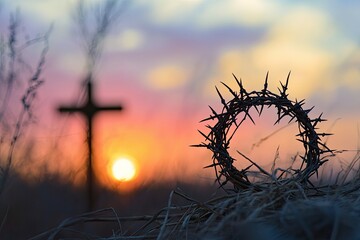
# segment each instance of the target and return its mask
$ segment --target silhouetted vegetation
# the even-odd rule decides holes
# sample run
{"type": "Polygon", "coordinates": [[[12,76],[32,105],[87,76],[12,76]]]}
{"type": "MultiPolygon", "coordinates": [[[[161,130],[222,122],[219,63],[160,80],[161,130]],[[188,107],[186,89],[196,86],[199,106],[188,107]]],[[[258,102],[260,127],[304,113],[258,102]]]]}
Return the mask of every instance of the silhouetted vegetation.
{"type": "MultiPolygon", "coordinates": [[[[51,229],[58,225],[66,219],[71,218],[75,219],[72,226],[66,226],[77,232],[85,231],[90,235],[107,237],[111,236],[113,231],[119,231],[117,221],[96,221],[97,217],[89,223],[82,223],[83,219],[79,220],[75,217],[83,215],[86,208],[86,191],[82,185],[78,186],[74,185],[69,178],[69,181],[64,180],[63,176],[51,175],[44,176],[36,180],[31,181],[20,174],[13,173],[6,194],[1,198],[0,205],[0,215],[3,221],[2,228],[0,234],[0,239],[25,239],[36,236],[51,229]]],[[[126,218],[130,216],[151,216],[164,206],[166,206],[170,192],[178,187],[200,201],[205,201],[216,190],[217,186],[208,186],[185,183],[165,182],[160,185],[156,184],[143,186],[134,191],[123,193],[118,191],[105,188],[96,188],[97,198],[96,209],[105,209],[102,216],[106,217],[111,216],[126,218]]],[[[126,232],[139,228],[143,222],[139,221],[121,221],[123,231],[126,232]]],[[[66,230],[62,232],[66,235],[70,234],[75,235],[69,231],[66,230]]],[[[185,202],[177,202],[181,205],[185,202]]],[[[88,214],[91,219],[92,213],[88,214]]],[[[38,239],[48,239],[46,237],[38,239]]],[[[86,236],[81,234],[77,236],[86,236]]]]}
{"type": "MultiPolygon", "coordinates": [[[[241,82],[235,77],[239,89],[233,89],[223,84],[233,98],[227,101],[217,88],[222,106],[220,111],[211,108],[211,116],[203,121],[208,123],[209,133],[200,132],[205,140],[197,146],[212,151],[213,157],[209,166],[214,168],[216,185],[201,185],[196,183],[170,182],[154,185],[143,185],[133,191],[124,193],[98,185],[94,190],[97,198],[95,211],[85,213],[87,194],[82,185],[75,185],[73,176],[67,178],[66,173],[52,174],[44,170],[44,174],[34,177],[26,176],[21,169],[13,169],[15,155],[21,162],[29,161],[32,154],[32,142],[22,142],[26,128],[32,123],[35,115],[33,111],[37,93],[44,81],[42,74],[48,49],[50,30],[33,37],[21,37],[19,13],[13,13],[10,18],[8,31],[0,39],[0,225],[0,239],[7,239],[176,239],[360,239],[360,231],[357,224],[360,220],[360,174],[359,169],[360,149],[347,169],[337,175],[334,183],[321,182],[319,171],[332,156],[341,152],[330,149],[321,139],[328,133],[318,132],[318,127],[323,120],[322,115],[314,118],[309,117],[312,108],[306,110],[304,101],[290,100],[287,94],[289,77],[276,94],[268,90],[268,76],[261,91],[247,91],[241,82]],[[246,120],[254,122],[249,109],[255,109],[260,117],[265,107],[274,107],[277,111],[277,123],[285,119],[298,124],[298,139],[304,147],[304,153],[293,158],[301,164],[292,165],[285,169],[276,167],[275,162],[269,171],[239,151],[239,156],[251,163],[248,167],[238,170],[233,164],[236,159],[228,151],[230,142],[241,124],[246,120]],[[21,53],[36,44],[42,45],[40,52],[29,62],[21,53]]],[[[91,15],[85,8],[83,0],[79,2],[76,18],[83,40],[87,64],[86,75],[92,75],[101,54],[103,41],[111,26],[119,16],[124,5],[118,9],[116,0],[111,0],[99,5],[96,15],[91,15]],[[87,26],[88,16],[95,16],[92,26],[87,26]]],[[[32,167],[25,163],[22,167],[32,167]]]]}
{"type": "MultiPolygon", "coordinates": [[[[210,134],[201,133],[207,142],[199,145],[212,151],[214,155],[211,167],[215,167],[216,172],[215,179],[222,188],[228,181],[234,185],[234,191],[224,191],[222,195],[214,196],[207,195],[209,200],[203,201],[185,191],[173,190],[168,199],[168,203],[155,214],[134,216],[119,216],[115,208],[109,208],[68,218],[54,228],[36,237],[35,239],[50,239],[78,237],[94,239],[102,237],[106,239],[350,239],[360,239],[360,233],[356,224],[360,219],[359,209],[360,193],[359,171],[357,167],[360,158],[359,150],[348,168],[344,171],[339,173],[334,184],[327,183],[319,185],[320,181],[310,180],[311,176],[316,173],[323,164],[322,154],[331,153],[331,157],[340,151],[332,151],[321,142],[315,126],[324,119],[320,117],[312,119],[306,115],[311,111],[302,109],[303,101],[295,102],[288,100],[286,92],[287,84],[283,85],[279,95],[274,94],[266,89],[267,83],[266,79],[264,90],[259,92],[247,92],[240,81],[238,81],[239,93],[225,85],[235,98],[227,102],[217,90],[224,106],[222,112],[218,113],[211,108],[212,114],[207,120],[217,120],[215,127],[209,126],[210,134]],[[251,119],[249,109],[256,106],[260,115],[264,106],[275,106],[278,110],[278,123],[285,115],[299,122],[299,141],[303,143],[306,152],[301,158],[300,169],[295,169],[292,165],[286,170],[280,169],[280,175],[276,174],[276,168],[272,166],[272,172],[268,172],[252,160],[241,154],[251,165],[245,169],[233,171],[232,163],[234,159],[225,151],[234,132],[225,130],[232,124],[236,125],[235,129],[247,118],[251,119]],[[89,230],[79,230],[79,224],[84,224],[88,226],[95,223],[106,223],[112,226],[113,232],[108,231],[106,235],[97,235],[89,230]],[[241,181],[233,181],[239,173],[243,175],[241,181]],[[236,121],[239,113],[244,113],[240,118],[240,124],[236,121]],[[257,177],[251,180],[247,177],[249,173],[257,177]],[[255,169],[250,172],[249,170],[253,165],[255,169]],[[352,179],[348,178],[351,171],[352,179]]],[[[147,187],[138,192],[147,191],[147,187]]]]}
{"type": "Polygon", "coordinates": [[[1,86],[0,91],[0,154],[0,194],[3,192],[12,167],[14,155],[22,148],[18,148],[19,141],[25,130],[34,119],[34,115],[33,108],[39,87],[43,84],[42,74],[45,61],[49,46],[49,36],[51,31],[51,27],[47,32],[30,37],[22,34],[21,30],[23,26],[21,21],[19,11],[11,14],[7,33],[1,36],[0,41],[0,82],[1,86]],[[34,50],[36,45],[42,45],[40,52],[34,52],[29,59],[22,53],[29,49],[34,50]]]}

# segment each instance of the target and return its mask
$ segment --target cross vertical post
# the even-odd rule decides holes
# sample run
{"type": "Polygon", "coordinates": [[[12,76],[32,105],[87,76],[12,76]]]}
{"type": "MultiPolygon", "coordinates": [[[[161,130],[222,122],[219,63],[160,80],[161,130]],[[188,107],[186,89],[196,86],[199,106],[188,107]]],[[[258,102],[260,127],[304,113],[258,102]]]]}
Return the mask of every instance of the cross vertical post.
{"type": "Polygon", "coordinates": [[[57,109],[61,113],[80,113],[86,117],[87,131],[88,158],[87,165],[86,176],[87,174],[87,186],[88,202],[87,211],[93,211],[95,201],[94,196],[94,182],[93,156],[93,148],[92,144],[93,136],[93,119],[96,114],[102,111],[120,111],[124,108],[119,105],[114,105],[100,106],[95,103],[93,95],[93,90],[92,79],[90,75],[87,80],[86,90],[87,98],[82,106],[78,106],[74,105],[70,106],[62,106],[57,109]]]}

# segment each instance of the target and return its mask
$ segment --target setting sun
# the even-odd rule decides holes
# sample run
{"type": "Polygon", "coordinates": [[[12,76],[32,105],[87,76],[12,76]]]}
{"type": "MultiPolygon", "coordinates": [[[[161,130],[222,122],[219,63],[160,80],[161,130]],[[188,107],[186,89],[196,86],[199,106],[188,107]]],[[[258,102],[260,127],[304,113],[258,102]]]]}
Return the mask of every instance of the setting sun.
{"type": "Polygon", "coordinates": [[[115,160],[112,166],[112,174],[115,179],[119,181],[129,181],[133,179],[135,175],[136,171],[136,169],[134,163],[130,160],[126,158],[120,158],[116,160],[115,160]]]}

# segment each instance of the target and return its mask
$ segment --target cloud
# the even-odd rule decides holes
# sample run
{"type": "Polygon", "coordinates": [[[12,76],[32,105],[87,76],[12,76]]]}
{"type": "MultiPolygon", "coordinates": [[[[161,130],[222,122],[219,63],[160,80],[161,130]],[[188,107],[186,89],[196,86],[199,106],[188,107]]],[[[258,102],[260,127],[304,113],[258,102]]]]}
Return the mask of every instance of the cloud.
{"type": "Polygon", "coordinates": [[[188,20],[191,15],[195,14],[197,8],[203,4],[204,0],[181,0],[177,1],[157,0],[147,1],[149,0],[140,0],[132,4],[142,7],[146,7],[149,12],[151,17],[155,22],[165,24],[172,24],[176,22],[188,20]]]}
{"type": "MultiPolygon", "coordinates": [[[[320,10],[308,7],[294,7],[285,15],[271,26],[262,41],[255,45],[245,48],[240,47],[226,50],[219,55],[216,70],[216,74],[217,84],[220,80],[227,82],[231,85],[236,83],[232,80],[231,72],[235,72],[238,77],[243,77],[245,86],[254,89],[258,89],[262,87],[263,82],[266,72],[270,72],[270,84],[275,91],[278,84],[278,80],[285,81],[288,72],[292,71],[290,86],[290,91],[291,95],[299,98],[307,98],[316,91],[324,91],[331,89],[336,83],[332,79],[332,74],[338,66],[353,48],[353,42],[345,37],[331,20],[328,15],[320,10]]],[[[214,80],[210,79],[209,82],[214,86],[214,80]]]]}
{"type": "Polygon", "coordinates": [[[66,53],[57,57],[56,62],[57,68],[63,71],[75,74],[81,74],[85,70],[85,66],[86,66],[84,57],[78,53],[66,53]]]}
{"type": "Polygon", "coordinates": [[[341,79],[341,84],[346,87],[350,89],[355,89],[358,91],[360,88],[360,68],[359,70],[360,62],[360,49],[355,46],[354,47],[350,52],[348,55],[341,64],[336,75],[336,79],[341,79]]]}
{"type": "Polygon", "coordinates": [[[169,65],[165,65],[159,66],[151,70],[148,74],[147,82],[150,87],[157,89],[165,90],[176,88],[184,85],[188,79],[188,75],[185,69],[180,66],[173,64],[167,64],[169,65]]]}
{"type": "Polygon", "coordinates": [[[268,25],[271,20],[277,15],[279,10],[285,5],[280,3],[280,1],[254,0],[250,1],[244,0],[221,0],[223,1],[211,0],[207,1],[203,0],[181,0],[177,1],[155,0],[151,1],[143,0],[136,3],[139,6],[146,7],[150,13],[150,17],[158,24],[171,24],[178,23],[189,24],[202,28],[211,28],[225,26],[248,26],[250,27],[264,25],[268,25]]]}
{"type": "MultiPolygon", "coordinates": [[[[257,66],[253,57],[253,49],[244,49],[240,48],[226,49],[219,53],[217,60],[212,67],[212,72],[209,72],[209,78],[206,83],[203,94],[206,96],[218,97],[216,92],[213,86],[220,86],[220,82],[225,82],[231,89],[237,90],[238,86],[232,74],[234,74],[239,80],[242,79],[245,88],[251,90],[260,89],[262,88],[266,73],[267,69],[261,69],[257,66]]],[[[220,87],[222,94],[226,97],[231,97],[229,92],[220,87]]],[[[270,74],[271,80],[273,77],[273,73],[270,74]]]]}
{"type": "Polygon", "coordinates": [[[35,18],[49,22],[56,20],[64,19],[68,20],[70,15],[69,12],[74,5],[72,1],[66,0],[60,0],[62,1],[54,0],[49,0],[45,1],[41,0],[29,0],[25,1],[19,0],[13,0],[8,2],[15,7],[20,7],[21,11],[27,15],[31,16],[35,18]]]}
{"type": "Polygon", "coordinates": [[[124,29],[120,34],[113,36],[109,36],[106,41],[106,50],[110,52],[119,51],[128,51],[135,50],[141,47],[144,41],[144,37],[141,31],[140,31],[136,29],[124,29]]]}
{"type": "Polygon", "coordinates": [[[258,26],[263,25],[268,25],[274,18],[279,13],[280,5],[275,1],[258,0],[246,1],[239,1],[225,0],[223,1],[212,1],[210,5],[209,3],[199,15],[197,19],[199,26],[208,28],[213,27],[217,27],[225,25],[236,25],[250,27],[258,26]]]}
{"type": "Polygon", "coordinates": [[[254,49],[253,56],[256,60],[258,67],[265,66],[276,71],[285,72],[292,70],[294,79],[293,86],[298,94],[303,97],[308,97],[314,90],[325,89],[333,83],[329,78],[331,73],[348,53],[351,48],[352,42],[345,37],[331,20],[327,14],[317,9],[304,7],[295,8],[287,15],[273,26],[263,44],[254,49]]]}

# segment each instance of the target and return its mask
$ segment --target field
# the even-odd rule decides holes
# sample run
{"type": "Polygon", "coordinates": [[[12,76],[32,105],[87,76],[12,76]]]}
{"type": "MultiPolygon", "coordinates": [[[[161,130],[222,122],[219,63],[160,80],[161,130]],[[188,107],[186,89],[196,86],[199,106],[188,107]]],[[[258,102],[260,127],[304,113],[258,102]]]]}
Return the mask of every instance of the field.
{"type": "Polygon", "coordinates": [[[85,226],[91,223],[110,223],[115,226],[105,239],[360,239],[360,232],[355,223],[360,220],[359,204],[360,196],[360,173],[357,167],[360,157],[358,151],[349,166],[332,179],[332,183],[322,180],[319,171],[338,151],[329,149],[321,139],[331,134],[317,132],[317,124],[325,120],[320,116],[314,119],[309,118],[308,114],[312,109],[302,109],[304,101],[292,101],[288,99],[287,90],[290,73],[285,84],[281,84],[278,94],[267,90],[267,76],[262,90],[248,92],[235,77],[239,88],[238,92],[225,85],[234,98],[227,102],[218,91],[224,109],[219,113],[212,109],[212,115],[203,121],[215,120],[215,125],[208,125],[209,133],[200,132],[206,140],[195,147],[205,148],[213,152],[213,163],[207,167],[215,168],[216,181],[224,192],[219,196],[200,201],[180,189],[171,191],[167,205],[153,215],[125,216],[120,217],[114,208],[103,209],[66,219],[56,227],[32,239],[53,239],[71,237],[100,238],[84,230],[75,230],[77,226],[85,226]],[[275,107],[278,111],[276,124],[287,117],[298,124],[299,132],[297,136],[304,147],[304,154],[293,158],[293,164],[286,169],[276,167],[276,158],[269,172],[240,152],[237,152],[251,165],[239,171],[233,164],[235,160],[227,151],[232,138],[242,123],[248,119],[253,122],[249,109],[254,108],[260,117],[264,107],[275,107]],[[301,164],[295,165],[298,160],[301,164]]]}
{"type": "MultiPolygon", "coordinates": [[[[154,203],[151,207],[157,206],[160,210],[152,214],[129,216],[120,215],[114,208],[108,208],[64,219],[60,224],[31,239],[71,239],[75,238],[100,239],[360,239],[360,234],[356,224],[360,218],[359,210],[360,188],[359,178],[355,175],[353,179],[345,184],[326,185],[315,189],[304,188],[301,183],[294,181],[283,185],[274,183],[266,185],[260,192],[253,189],[243,190],[237,193],[220,194],[216,197],[211,197],[211,190],[204,191],[204,187],[194,191],[194,185],[184,189],[193,189],[192,195],[187,195],[184,190],[179,189],[172,191],[169,198],[166,197],[169,188],[160,195],[158,190],[154,191],[163,201],[153,199],[154,203]],[[158,202],[163,202],[168,199],[168,204],[161,209],[158,202]],[[195,199],[202,199],[207,198],[211,199],[200,201],[195,199]]],[[[138,200],[139,209],[146,207],[146,201],[138,200]]],[[[151,190],[142,188],[145,197],[151,190]]],[[[151,199],[155,196],[151,194],[147,199],[151,199]]]]}
{"type": "Polygon", "coordinates": [[[25,10],[24,19],[19,9],[13,12],[13,0],[0,1],[0,10],[11,11],[8,15],[1,14],[0,35],[0,239],[84,239],[129,240],[134,239],[287,240],[316,239],[347,240],[360,239],[360,143],[360,131],[353,129],[358,119],[359,65],[360,60],[357,12],[350,4],[291,3],[259,1],[252,3],[245,1],[154,1],[74,1],[66,6],[58,1],[16,1],[25,10]],[[110,117],[98,122],[94,120],[97,112],[121,109],[121,118],[110,117]],[[301,99],[293,98],[293,92],[332,113],[320,114],[301,99]],[[347,118],[338,129],[339,138],[330,133],[343,113],[347,118]],[[289,70],[293,69],[277,87],[274,80],[289,70]],[[67,121],[67,116],[75,112],[80,124],[67,121]],[[73,104],[67,105],[75,85],[80,88],[73,92],[73,104]],[[58,29],[50,21],[54,14],[58,19],[58,29]],[[330,143],[335,138],[335,145],[349,149],[333,149],[330,143]],[[249,79],[246,84],[238,77],[238,72],[249,79]],[[104,104],[114,96],[117,104],[104,104]],[[329,124],[324,127],[325,116],[331,116],[329,124]],[[73,12],[66,17],[62,16],[66,9],[73,12]],[[296,134],[282,134],[291,128],[296,134]]]}

